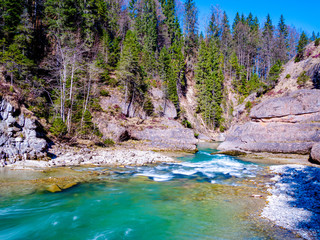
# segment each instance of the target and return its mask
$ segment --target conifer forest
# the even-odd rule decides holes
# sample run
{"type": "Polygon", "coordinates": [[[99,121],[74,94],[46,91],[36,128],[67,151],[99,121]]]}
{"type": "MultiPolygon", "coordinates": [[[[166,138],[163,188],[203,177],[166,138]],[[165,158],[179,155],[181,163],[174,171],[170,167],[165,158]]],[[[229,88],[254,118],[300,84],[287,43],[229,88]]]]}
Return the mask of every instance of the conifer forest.
{"type": "Polygon", "coordinates": [[[197,107],[196,111],[208,128],[223,132],[227,126],[226,117],[231,108],[226,105],[228,92],[225,84],[230,83],[230,88],[240,99],[244,99],[254,92],[264,94],[275,86],[283,65],[294,56],[297,62],[304,48],[309,42],[319,38],[319,33],[309,36],[286,24],[285,17],[281,15],[277,23],[272,21],[269,15],[260,20],[253,13],[248,15],[237,13],[235,19],[229,19],[226,13],[218,7],[212,7],[205,32],[199,29],[199,12],[194,0],[45,0],[0,0],[0,67],[5,81],[16,88],[20,89],[20,99],[38,118],[47,120],[50,131],[56,135],[82,135],[99,134],[92,121],[92,113],[101,111],[98,97],[110,94],[100,89],[103,85],[120,89],[128,104],[137,104],[142,106],[151,117],[153,113],[153,107],[149,97],[149,92],[152,87],[160,88],[175,107],[181,121],[185,120],[180,103],[180,96],[184,95],[188,88],[187,79],[192,78],[195,82],[197,107]]]}

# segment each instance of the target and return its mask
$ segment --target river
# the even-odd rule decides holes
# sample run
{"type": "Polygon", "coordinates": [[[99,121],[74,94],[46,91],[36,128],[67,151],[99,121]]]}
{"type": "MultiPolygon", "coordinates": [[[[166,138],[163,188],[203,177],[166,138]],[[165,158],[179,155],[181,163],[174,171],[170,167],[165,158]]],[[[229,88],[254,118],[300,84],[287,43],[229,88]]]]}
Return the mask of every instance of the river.
{"type": "MultiPolygon", "coordinates": [[[[267,165],[245,162],[235,158],[223,155],[211,155],[212,149],[202,145],[199,152],[178,158],[181,162],[173,164],[162,164],[157,166],[133,167],[114,169],[110,169],[111,173],[106,175],[99,175],[98,179],[91,182],[84,183],[58,193],[52,193],[38,190],[28,194],[18,194],[0,195],[0,239],[52,239],[56,240],[69,239],[115,239],[159,240],[168,239],[202,239],[301,239],[293,232],[277,227],[271,222],[259,216],[266,203],[267,191],[271,184],[270,180],[273,176],[268,169],[267,165]]],[[[105,171],[105,168],[76,168],[75,171],[105,171]]]]}

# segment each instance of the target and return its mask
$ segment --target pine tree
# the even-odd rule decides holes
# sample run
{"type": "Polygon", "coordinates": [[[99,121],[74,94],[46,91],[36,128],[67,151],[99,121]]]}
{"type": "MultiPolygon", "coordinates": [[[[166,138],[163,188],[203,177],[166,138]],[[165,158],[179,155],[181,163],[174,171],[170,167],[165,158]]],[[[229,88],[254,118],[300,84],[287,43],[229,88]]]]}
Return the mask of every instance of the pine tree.
{"type": "Polygon", "coordinates": [[[263,67],[261,71],[261,75],[266,79],[269,73],[271,66],[273,65],[274,59],[273,52],[274,54],[274,27],[271,20],[270,16],[268,13],[266,21],[263,28],[262,36],[263,44],[263,48],[261,49],[261,53],[263,60],[264,58],[263,67]]]}
{"type": "Polygon", "coordinates": [[[185,43],[185,51],[186,55],[194,55],[198,42],[198,11],[196,6],[194,0],[186,0],[184,4],[185,10],[184,23],[185,43]]]}
{"type": "Polygon", "coordinates": [[[297,46],[297,55],[295,59],[295,62],[298,62],[302,60],[303,59],[303,55],[305,47],[309,42],[308,38],[304,31],[303,31],[301,35],[300,34],[300,38],[297,46]]]}
{"type": "Polygon", "coordinates": [[[237,11],[236,16],[233,23],[232,28],[234,34],[236,27],[241,20],[240,17],[239,13],[237,11]]]}
{"type": "Polygon", "coordinates": [[[4,24],[3,25],[3,33],[5,37],[7,42],[10,43],[12,42],[13,38],[16,33],[17,28],[20,23],[22,14],[24,9],[24,1],[22,0],[3,0],[1,4],[2,6],[3,12],[3,16],[2,16],[4,24]]]}
{"type": "Polygon", "coordinates": [[[226,12],[224,12],[223,15],[221,30],[221,49],[224,56],[224,73],[226,70],[226,66],[230,58],[232,50],[231,46],[232,42],[232,38],[230,28],[229,21],[226,12]]]}
{"type": "Polygon", "coordinates": [[[285,21],[283,15],[281,15],[280,20],[278,25],[276,43],[275,56],[276,60],[281,60],[279,61],[286,62],[288,59],[288,29],[285,23],[285,21]]]}
{"type": "Polygon", "coordinates": [[[129,103],[127,111],[128,116],[131,104],[134,103],[135,99],[139,97],[144,94],[143,90],[145,84],[143,78],[142,70],[139,64],[139,56],[140,50],[138,40],[136,35],[133,31],[129,30],[126,35],[124,42],[118,67],[118,77],[125,87],[125,93],[126,101],[129,100],[129,103]]]}
{"type": "Polygon", "coordinates": [[[181,31],[178,19],[176,12],[176,5],[174,0],[162,0],[161,3],[161,7],[162,5],[163,12],[166,18],[164,21],[168,28],[168,32],[171,45],[172,43],[177,36],[181,34],[181,31]]]}
{"type": "Polygon", "coordinates": [[[282,63],[279,59],[276,63],[277,64],[274,64],[270,70],[269,76],[268,79],[269,82],[268,82],[271,87],[274,87],[278,82],[279,76],[282,70],[282,63]]]}

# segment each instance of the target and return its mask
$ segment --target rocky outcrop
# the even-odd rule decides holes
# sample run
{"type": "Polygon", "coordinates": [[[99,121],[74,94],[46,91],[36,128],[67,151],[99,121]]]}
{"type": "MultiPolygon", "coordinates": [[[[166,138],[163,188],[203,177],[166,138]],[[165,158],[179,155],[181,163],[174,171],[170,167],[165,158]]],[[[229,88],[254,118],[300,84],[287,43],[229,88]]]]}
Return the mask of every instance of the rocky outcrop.
{"type": "Polygon", "coordinates": [[[250,121],[242,125],[234,125],[228,132],[225,141],[219,147],[220,150],[241,150],[255,152],[288,153],[308,154],[315,143],[320,142],[320,90],[298,90],[286,96],[267,100],[254,107],[251,111],[250,116],[250,121]]]}
{"type": "Polygon", "coordinates": [[[196,145],[198,141],[195,137],[194,130],[186,128],[177,121],[164,118],[152,118],[144,120],[134,119],[128,119],[121,121],[120,120],[116,121],[113,119],[106,121],[107,117],[102,115],[94,119],[98,127],[104,138],[112,139],[114,142],[119,143],[131,140],[140,141],[140,145],[144,145],[146,149],[152,150],[175,151],[188,151],[192,152],[196,151],[196,145]]]}
{"type": "Polygon", "coordinates": [[[310,161],[317,164],[320,164],[320,143],[316,143],[318,144],[313,145],[312,150],[311,148],[310,161]]]}
{"type": "Polygon", "coordinates": [[[8,101],[4,99],[0,99],[0,167],[18,160],[27,159],[34,159],[41,158],[46,156],[47,142],[42,136],[39,130],[38,124],[35,118],[31,116],[27,116],[19,107],[15,107],[8,101]]]}
{"type": "Polygon", "coordinates": [[[154,126],[150,126],[145,128],[132,128],[128,131],[132,139],[140,140],[144,140],[146,145],[150,146],[155,149],[160,150],[166,150],[177,151],[175,150],[184,151],[189,151],[193,152],[197,150],[196,149],[197,139],[195,138],[193,130],[185,128],[179,123],[175,121],[166,119],[162,119],[161,123],[154,126]]]}
{"type": "Polygon", "coordinates": [[[151,91],[152,97],[152,101],[154,108],[154,113],[161,117],[165,117],[174,119],[175,118],[177,117],[177,113],[176,109],[174,105],[170,100],[166,99],[162,90],[157,88],[152,88],[151,91]]]}
{"type": "Polygon", "coordinates": [[[311,89],[315,88],[320,90],[320,46],[315,46],[314,42],[312,42],[306,46],[305,49],[302,60],[298,62],[295,62],[295,57],[283,66],[283,70],[280,75],[278,83],[275,87],[269,94],[275,96],[283,95],[297,90],[303,87],[304,89],[308,88],[311,89]],[[303,86],[300,86],[297,81],[299,77],[304,71],[310,78],[303,86]]]}

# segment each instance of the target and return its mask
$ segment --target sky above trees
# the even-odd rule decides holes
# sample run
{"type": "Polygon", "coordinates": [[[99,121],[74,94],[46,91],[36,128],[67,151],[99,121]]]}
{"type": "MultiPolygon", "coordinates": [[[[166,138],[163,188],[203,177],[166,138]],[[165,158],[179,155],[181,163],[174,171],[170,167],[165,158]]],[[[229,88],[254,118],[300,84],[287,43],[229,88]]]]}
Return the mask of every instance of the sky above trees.
{"type": "Polygon", "coordinates": [[[196,3],[199,10],[200,31],[204,31],[207,24],[208,24],[211,11],[210,5],[214,6],[218,5],[222,10],[226,12],[231,23],[237,13],[248,15],[251,11],[254,16],[257,16],[261,24],[263,24],[268,13],[269,13],[274,24],[278,24],[281,14],[283,14],[286,22],[286,24],[295,26],[299,31],[305,30],[310,37],[312,31],[320,32],[320,19],[319,17],[320,1],[316,0],[309,1],[285,0],[271,0],[267,1],[245,0],[237,1],[239,0],[216,0],[212,1],[202,0],[195,0],[196,3]]]}

